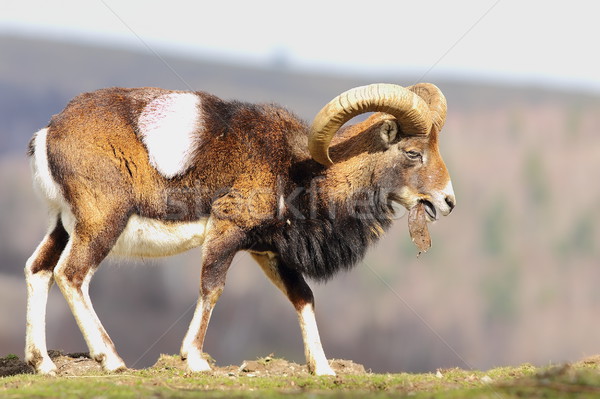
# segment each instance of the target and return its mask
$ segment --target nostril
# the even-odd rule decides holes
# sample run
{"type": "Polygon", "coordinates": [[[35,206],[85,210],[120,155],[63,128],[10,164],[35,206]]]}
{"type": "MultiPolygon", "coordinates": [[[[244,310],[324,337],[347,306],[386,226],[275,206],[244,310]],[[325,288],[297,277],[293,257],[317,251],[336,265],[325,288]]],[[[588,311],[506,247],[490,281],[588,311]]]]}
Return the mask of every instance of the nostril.
{"type": "Polygon", "coordinates": [[[445,199],[446,204],[449,206],[451,212],[454,209],[455,205],[455,201],[454,197],[450,196],[447,196],[445,199]]]}

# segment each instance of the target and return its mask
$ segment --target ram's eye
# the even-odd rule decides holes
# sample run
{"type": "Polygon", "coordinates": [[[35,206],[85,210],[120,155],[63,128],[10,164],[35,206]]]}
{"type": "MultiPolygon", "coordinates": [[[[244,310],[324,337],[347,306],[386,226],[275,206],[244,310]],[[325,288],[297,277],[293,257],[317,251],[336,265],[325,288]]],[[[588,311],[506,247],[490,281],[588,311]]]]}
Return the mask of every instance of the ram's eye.
{"type": "Polygon", "coordinates": [[[422,156],[420,152],[412,150],[408,150],[410,151],[405,151],[406,156],[410,159],[413,160],[418,160],[422,159],[422,156]]]}

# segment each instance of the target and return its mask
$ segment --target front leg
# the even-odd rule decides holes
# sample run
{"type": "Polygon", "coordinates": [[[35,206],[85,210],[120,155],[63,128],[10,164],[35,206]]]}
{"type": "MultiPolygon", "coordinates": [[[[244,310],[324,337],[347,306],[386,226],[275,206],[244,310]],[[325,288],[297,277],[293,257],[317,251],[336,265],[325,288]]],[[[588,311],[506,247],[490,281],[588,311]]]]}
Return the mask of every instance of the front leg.
{"type": "Polygon", "coordinates": [[[334,376],[336,375],[329,363],[324,353],[317,326],[314,309],[314,302],[310,303],[306,303],[304,306],[297,310],[299,320],[305,349],[305,354],[309,371],[319,376],[324,375],[329,375],[334,376]]]}
{"type": "Polygon", "coordinates": [[[233,224],[221,221],[213,222],[209,221],[210,229],[203,245],[200,290],[199,297],[193,317],[181,347],[181,357],[186,361],[188,370],[195,372],[210,371],[210,366],[203,356],[203,345],[207,329],[213,309],[225,286],[226,274],[233,258],[243,242],[244,235],[242,231],[233,224]]]}
{"type": "Polygon", "coordinates": [[[272,253],[253,253],[252,255],[257,261],[267,276],[288,298],[292,303],[297,313],[301,329],[304,344],[307,366],[310,372],[316,375],[335,375],[324,353],[321,342],[317,326],[314,310],[314,299],[312,291],[306,282],[301,273],[280,263],[277,255],[272,253]]]}

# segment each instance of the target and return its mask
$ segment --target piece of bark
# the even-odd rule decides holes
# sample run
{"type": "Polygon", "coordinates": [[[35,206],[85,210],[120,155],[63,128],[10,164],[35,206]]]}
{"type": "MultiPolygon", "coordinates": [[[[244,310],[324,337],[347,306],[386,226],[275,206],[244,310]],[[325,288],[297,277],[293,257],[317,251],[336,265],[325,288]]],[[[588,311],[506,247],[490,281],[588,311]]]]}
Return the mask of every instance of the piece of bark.
{"type": "Polygon", "coordinates": [[[424,204],[419,203],[409,210],[408,221],[409,232],[412,240],[419,250],[418,256],[422,253],[427,251],[431,246],[431,239],[428,230],[426,213],[424,204]]]}

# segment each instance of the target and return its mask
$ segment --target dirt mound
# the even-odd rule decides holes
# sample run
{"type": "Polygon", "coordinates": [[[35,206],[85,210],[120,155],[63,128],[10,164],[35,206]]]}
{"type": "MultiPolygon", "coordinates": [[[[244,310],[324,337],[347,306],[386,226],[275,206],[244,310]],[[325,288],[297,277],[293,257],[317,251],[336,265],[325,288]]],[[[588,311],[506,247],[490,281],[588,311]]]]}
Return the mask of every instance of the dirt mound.
{"type": "MultiPolygon", "coordinates": [[[[255,376],[259,377],[282,376],[308,376],[310,375],[306,366],[291,362],[284,359],[276,358],[271,355],[266,357],[255,360],[249,360],[245,361],[239,366],[234,365],[222,367],[215,366],[213,359],[207,359],[213,368],[210,373],[215,376],[255,376]]],[[[349,360],[336,360],[330,360],[331,366],[338,375],[359,374],[359,375],[366,374],[364,367],[349,360]]],[[[185,362],[181,360],[179,356],[163,355],[162,354],[152,369],[163,369],[167,368],[185,370],[185,362]]]]}
{"type": "MultiPolygon", "coordinates": [[[[62,351],[50,350],[47,352],[56,365],[58,370],[57,375],[64,376],[84,375],[93,372],[102,372],[101,366],[95,361],[91,359],[88,353],[78,353],[64,354],[62,351]]],[[[30,374],[34,373],[34,369],[15,355],[9,355],[0,359],[0,377],[21,374],[30,374]]]]}
{"type": "Polygon", "coordinates": [[[3,358],[0,358],[0,377],[9,376],[19,374],[29,374],[33,373],[33,369],[24,362],[19,359],[16,355],[9,355],[3,358]]]}
{"type": "MultiPolygon", "coordinates": [[[[293,376],[309,376],[307,367],[284,359],[276,358],[271,355],[264,358],[245,361],[239,366],[234,365],[221,367],[216,366],[213,359],[207,359],[214,369],[209,374],[216,376],[248,376],[252,377],[293,376]]],[[[65,354],[60,351],[49,350],[49,355],[58,368],[57,375],[62,376],[75,376],[102,373],[102,369],[99,363],[91,359],[88,353],[77,353],[65,354]]],[[[33,369],[15,355],[10,355],[4,358],[0,358],[0,377],[21,374],[28,374],[33,373],[33,369]]],[[[364,367],[349,360],[330,360],[331,366],[338,375],[361,375],[366,374],[364,367]]],[[[157,370],[172,369],[186,371],[185,363],[178,355],[162,355],[151,369],[157,370]]]]}
{"type": "Polygon", "coordinates": [[[65,354],[62,352],[49,350],[49,355],[56,365],[58,370],[56,375],[63,376],[73,376],[84,375],[92,373],[99,373],[103,372],[101,365],[90,357],[89,353],[73,353],[65,354]]]}
{"type": "Polygon", "coordinates": [[[600,365],[600,355],[595,355],[593,356],[587,357],[576,363],[575,364],[577,365],[581,365],[596,366],[600,365]]]}

